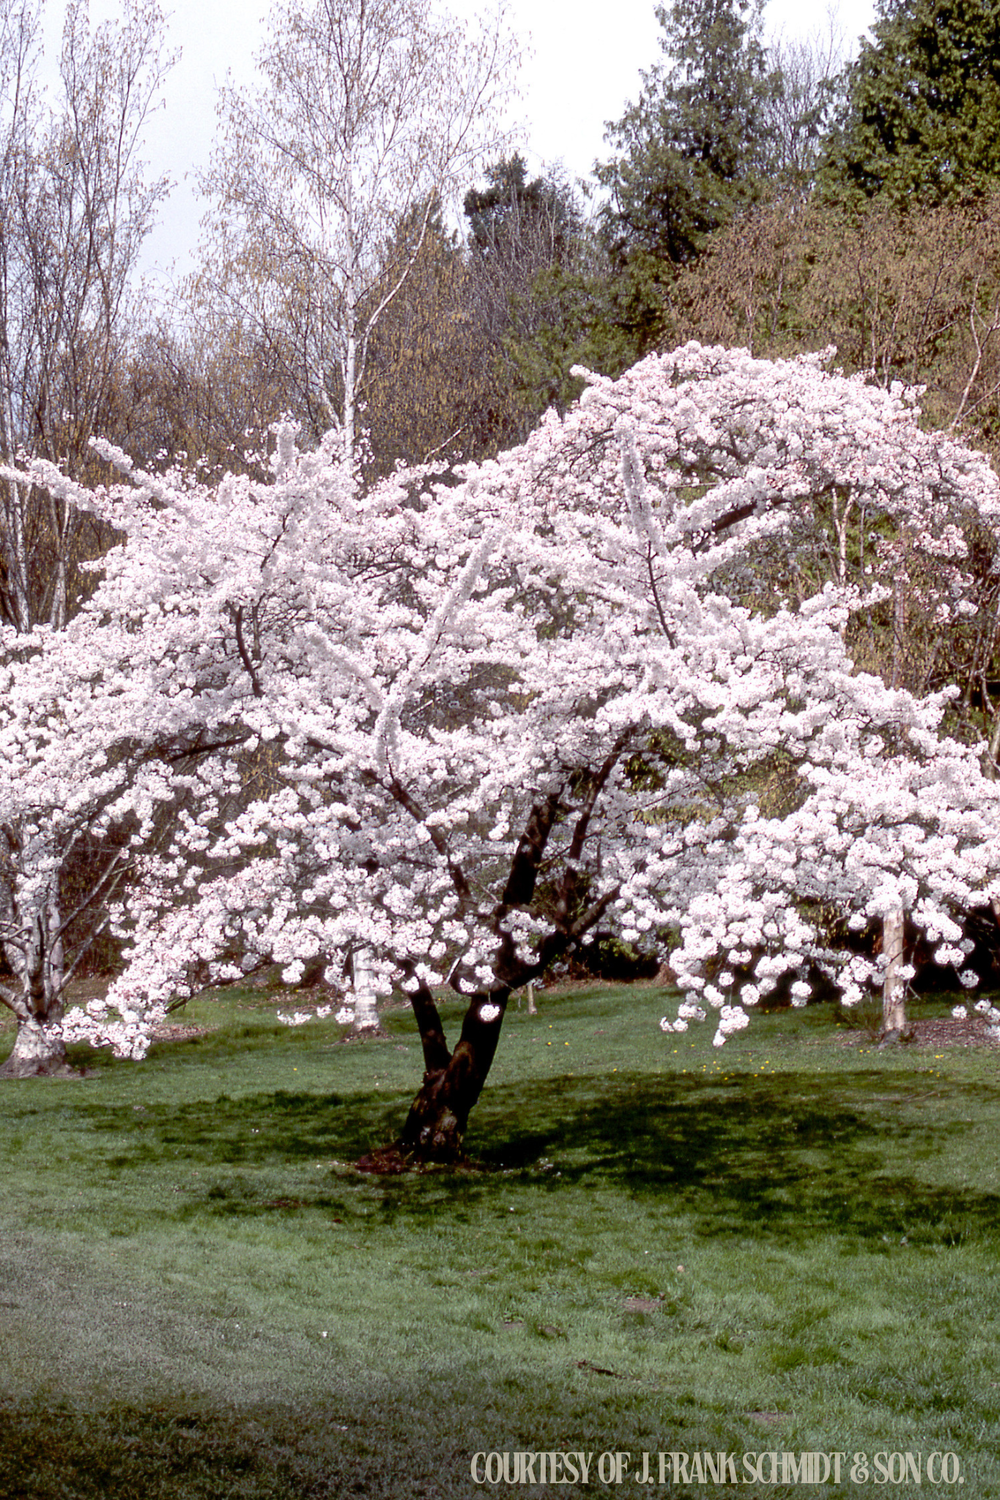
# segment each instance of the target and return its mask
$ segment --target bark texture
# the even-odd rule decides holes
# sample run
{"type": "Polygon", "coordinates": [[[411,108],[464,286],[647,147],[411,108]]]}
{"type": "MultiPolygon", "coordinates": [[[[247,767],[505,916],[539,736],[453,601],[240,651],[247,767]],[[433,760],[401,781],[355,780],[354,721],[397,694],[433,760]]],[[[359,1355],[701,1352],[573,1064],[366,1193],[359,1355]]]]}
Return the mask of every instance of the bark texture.
{"type": "Polygon", "coordinates": [[[423,985],[412,1001],[424,1049],[425,1073],[422,1085],[412,1105],[397,1147],[403,1156],[418,1162],[455,1163],[464,1155],[464,1138],[470,1112],[477,1103],[494,1057],[510,991],[505,987],[473,996],[465,1015],[460,1039],[452,1052],[448,1050],[435,1000],[423,985]]]}
{"type": "MultiPolygon", "coordinates": [[[[411,1107],[404,1130],[392,1149],[402,1160],[418,1162],[454,1162],[461,1159],[469,1114],[479,1098],[494,1058],[510,993],[542,978],[553,962],[575,947],[598,924],[619,890],[614,886],[592,902],[580,867],[594,809],[626,746],[629,736],[621,735],[597,770],[578,774],[531,807],[513,853],[504,890],[490,917],[498,941],[491,987],[470,995],[458,1044],[450,1051],[433,995],[414,967],[410,972],[411,1002],[422,1041],[425,1069],[423,1084],[411,1107]],[[513,912],[533,911],[539,875],[553,830],[562,818],[571,829],[560,876],[553,880],[546,902],[549,927],[530,956],[521,952],[508,919],[513,912]]],[[[441,830],[432,824],[427,833],[438,852],[446,861],[462,908],[474,905],[471,885],[463,869],[452,861],[441,830]]],[[[426,815],[398,780],[392,779],[391,790],[397,801],[427,827],[426,815]]],[[[457,969],[449,983],[461,992],[457,969]]]]}
{"type": "Polygon", "coordinates": [[[0,929],[17,935],[3,941],[3,955],[14,982],[0,987],[0,1000],[14,1013],[18,1028],[14,1049],[0,1069],[0,1078],[21,1078],[50,1075],[66,1070],[65,1051],[61,1028],[63,1009],[64,961],[61,919],[57,896],[53,893],[29,921],[20,918],[12,889],[5,881],[0,887],[0,929]]]}
{"type": "Polygon", "coordinates": [[[67,1072],[65,1048],[59,1026],[48,1025],[35,1019],[20,1020],[13,1050],[0,1068],[0,1078],[23,1078],[55,1075],[67,1072]]]}
{"type": "Polygon", "coordinates": [[[905,984],[900,973],[904,959],[904,938],[905,918],[901,909],[887,914],[883,920],[883,948],[886,964],[883,986],[883,1039],[888,1040],[898,1040],[906,1029],[905,984]]]}
{"type": "Polygon", "coordinates": [[[375,992],[369,957],[366,953],[355,953],[352,962],[352,993],[354,1009],[354,1019],[352,1025],[352,1035],[369,1037],[383,1034],[377,1007],[377,998],[375,992]]]}

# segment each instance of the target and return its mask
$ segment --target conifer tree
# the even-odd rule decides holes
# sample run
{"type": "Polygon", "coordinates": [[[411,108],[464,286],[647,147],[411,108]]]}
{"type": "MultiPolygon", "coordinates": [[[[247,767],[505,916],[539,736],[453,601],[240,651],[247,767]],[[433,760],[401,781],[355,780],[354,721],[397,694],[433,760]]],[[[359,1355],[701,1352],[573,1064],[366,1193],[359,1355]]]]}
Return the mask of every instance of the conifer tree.
{"type": "Polygon", "coordinates": [[[937,203],[974,196],[995,188],[1000,180],[1000,0],[880,0],[879,17],[846,74],[842,112],[828,152],[825,173],[827,190],[838,196],[884,197],[896,205],[937,203]]]}
{"type": "Polygon", "coordinates": [[[622,260],[638,247],[672,263],[686,263],[699,252],[707,236],[726,224],[739,209],[757,198],[766,179],[771,155],[767,105],[779,85],[761,40],[761,0],[676,0],[657,8],[664,59],[645,74],[638,102],[630,103],[620,121],[609,124],[607,138],[616,154],[595,169],[599,182],[611,195],[603,220],[607,238],[622,260]]]}

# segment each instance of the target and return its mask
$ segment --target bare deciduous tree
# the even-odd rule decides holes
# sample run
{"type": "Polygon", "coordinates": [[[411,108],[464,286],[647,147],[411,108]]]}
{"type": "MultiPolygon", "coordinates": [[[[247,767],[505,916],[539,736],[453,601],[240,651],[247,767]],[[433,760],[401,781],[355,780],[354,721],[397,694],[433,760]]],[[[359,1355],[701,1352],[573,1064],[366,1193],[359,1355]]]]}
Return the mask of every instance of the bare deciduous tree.
{"type": "MultiPolygon", "coordinates": [[[[37,85],[39,7],[35,0],[0,0],[0,316],[0,458],[9,463],[20,450],[81,471],[88,461],[88,442],[115,404],[123,360],[136,310],[135,278],[140,250],[169,184],[148,181],[140,157],[143,127],[171,62],[163,48],[164,17],[154,0],[127,0],[121,22],[90,28],[86,5],[75,0],[67,8],[59,68],[60,96],[53,112],[43,112],[37,85]]],[[[22,632],[41,619],[63,625],[70,602],[69,574],[82,543],[77,522],[63,502],[46,501],[9,478],[0,488],[0,617],[22,632]]]]}
{"type": "Polygon", "coordinates": [[[341,425],[347,461],[353,460],[359,400],[364,389],[371,335],[416,265],[436,204],[447,204],[505,138],[500,123],[518,56],[501,11],[489,29],[469,33],[458,21],[433,15],[427,0],[283,0],[272,14],[270,39],[258,59],[264,82],[254,89],[227,88],[221,98],[222,139],[202,187],[213,200],[202,272],[195,282],[194,296],[223,307],[279,353],[289,387],[315,429],[341,425]],[[420,223],[405,238],[396,234],[401,215],[422,204],[420,223]]]}
{"type": "Polygon", "coordinates": [[[846,63],[847,49],[843,30],[832,7],[828,12],[825,30],[815,29],[809,36],[790,38],[780,34],[768,44],[768,57],[777,79],[777,86],[765,100],[764,115],[769,136],[774,173],[785,186],[805,189],[811,186],[822,152],[836,91],[836,79],[846,63]]]}

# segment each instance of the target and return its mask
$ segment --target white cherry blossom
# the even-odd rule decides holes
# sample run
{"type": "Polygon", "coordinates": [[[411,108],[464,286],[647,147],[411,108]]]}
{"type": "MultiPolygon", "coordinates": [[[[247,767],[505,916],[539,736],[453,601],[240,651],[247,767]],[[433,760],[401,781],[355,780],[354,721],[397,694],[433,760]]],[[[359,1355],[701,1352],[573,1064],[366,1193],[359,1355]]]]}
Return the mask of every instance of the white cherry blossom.
{"type": "MultiPolygon", "coordinates": [[[[670,1029],[713,1014],[723,1041],[786,976],[798,1003],[820,970],[851,1004],[887,976],[887,960],[854,952],[849,933],[905,918],[937,947],[940,960],[965,966],[965,914],[1000,897],[1000,786],[983,773],[982,748],[948,735],[949,690],[919,698],[863,669],[850,655],[850,618],[892,594],[893,554],[872,548],[873,586],[865,593],[837,570],[799,601],[755,594],[756,564],[834,501],[835,530],[851,508],[886,545],[896,535],[934,561],[949,629],[968,629],[965,524],[996,529],[1000,490],[987,460],[946,436],[922,431],[911,395],[826,373],[824,355],[784,363],[693,345],[645,360],[617,381],[589,374],[582,399],[562,420],[550,412],[524,446],[454,476],[405,471],[363,493],[348,480],[332,443],[303,454],[283,429],[270,483],[231,476],[211,487],[181,473],[142,474],[116,449],[99,447],[122,477],[117,487],[87,492],[40,464],[26,477],[115,524],[124,540],[102,561],[96,592],[64,632],[1,639],[0,822],[24,831],[15,900],[0,941],[22,947],[73,830],[126,843],[128,871],[107,906],[127,959],[101,1010],[73,1012],[68,1027],[134,1055],[169,1002],[278,963],[291,981],[319,959],[338,971],[363,952],[373,993],[408,992],[421,1028],[427,1072],[462,1117],[479,1094],[509,995],[599,930],[667,954],[686,998],[670,1029]],[[469,1001],[462,1041],[476,1062],[462,1103],[432,995],[446,985],[469,1001]]],[[[412,1135],[435,1130],[426,1093],[412,1135]]]]}

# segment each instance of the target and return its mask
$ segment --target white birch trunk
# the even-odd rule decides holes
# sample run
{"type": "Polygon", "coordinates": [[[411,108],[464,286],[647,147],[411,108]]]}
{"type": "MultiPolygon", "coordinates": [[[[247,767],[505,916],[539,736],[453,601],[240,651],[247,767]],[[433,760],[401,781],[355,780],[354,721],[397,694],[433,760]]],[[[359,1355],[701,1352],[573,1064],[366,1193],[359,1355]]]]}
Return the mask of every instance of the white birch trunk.
{"type": "Polygon", "coordinates": [[[9,1056],[0,1068],[0,1078],[22,1078],[43,1076],[61,1072],[66,1068],[65,1049],[60,1023],[51,1024],[35,1018],[24,1019],[19,1015],[15,1044],[9,1056]]]}
{"type": "Polygon", "coordinates": [[[343,427],[344,459],[347,474],[353,476],[356,433],[356,401],[358,377],[358,291],[357,286],[358,256],[355,238],[353,161],[350,152],[346,160],[344,223],[347,251],[346,274],[344,291],[343,404],[343,427]]]}
{"type": "Polygon", "coordinates": [[[369,1034],[376,1033],[381,1029],[377,1006],[377,1001],[370,964],[370,957],[367,952],[362,951],[355,954],[352,959],[352,983],[354,1014],[352,1026],[352,1034],[369,1034]]]}
{"type": "Polygon", "coordinates": [[[353,331],[348,334],[344,370],[343,439],[344,462],[347,472],[352,475],[356,440],[356,424],[357,340],[353,331]]]}
{"type": "Polygon", "coordinates": [[[902,1034],[906,1025],[905,996],[905,983],[901,974],[904,957],[904,913],[902,909],[896,909],[883,917],[883,952],[886,963],[883,986],[883,1035],[902,1034]]]}
{"type": "Polygon", "coordinates": [[[7,883],[0,883],[0,923],[10,931],[16,928],[18,940],[4,943],[4,953],[17,978],[17,987],[4,987],[4,1001],[15,1016],[18,1028],[14,1048],[0,1069],[0,1077],[30,1077],[61,1071],[65,1066],[65,1049],[62,1034],[64,960],[58,899],[54,894],[41,910],[28,920],[19,920],[14,893],[7,883]]]}

